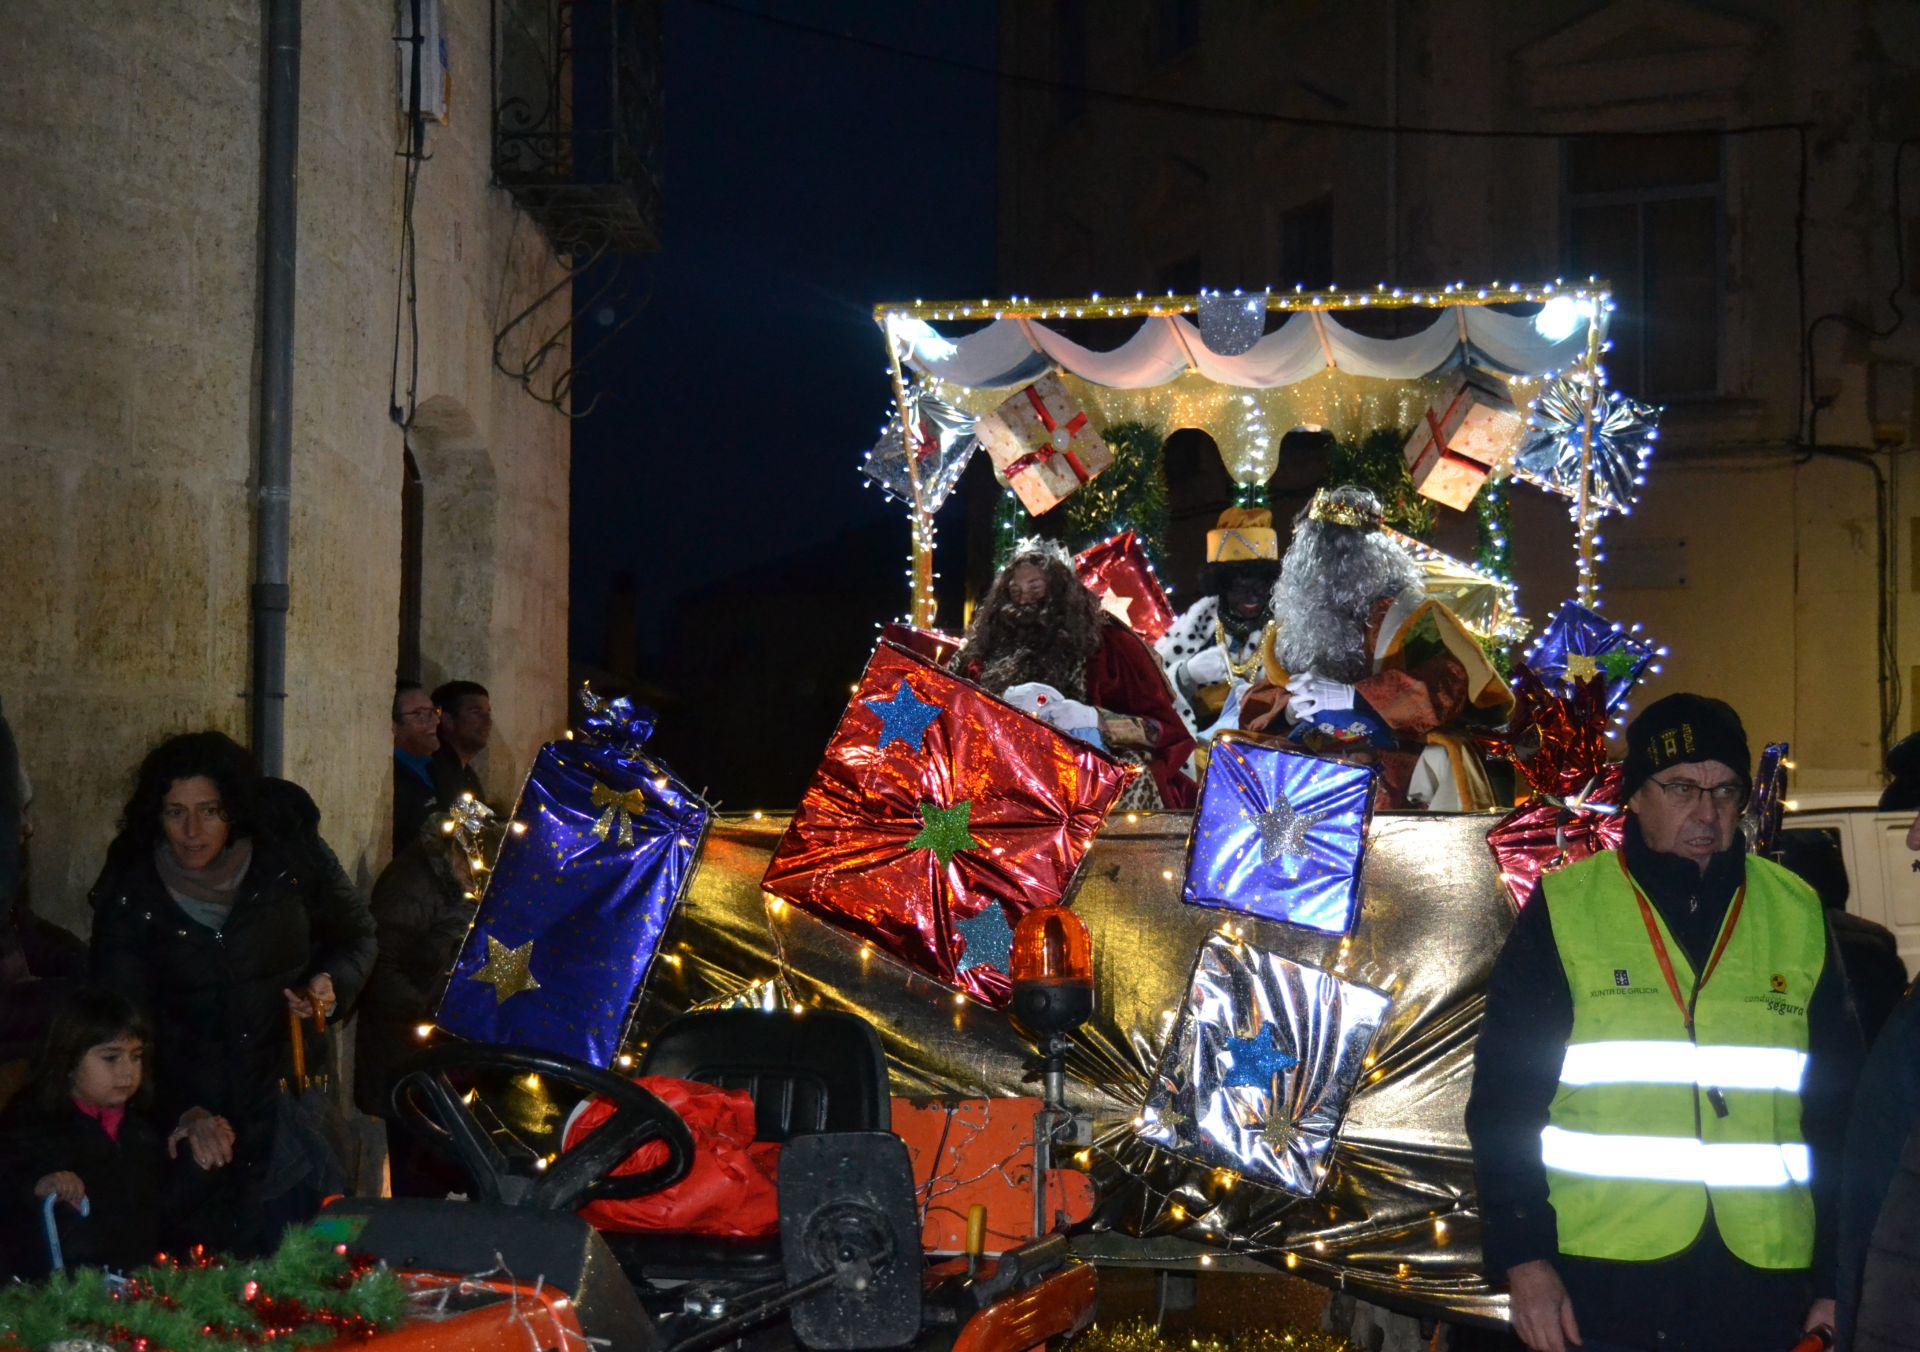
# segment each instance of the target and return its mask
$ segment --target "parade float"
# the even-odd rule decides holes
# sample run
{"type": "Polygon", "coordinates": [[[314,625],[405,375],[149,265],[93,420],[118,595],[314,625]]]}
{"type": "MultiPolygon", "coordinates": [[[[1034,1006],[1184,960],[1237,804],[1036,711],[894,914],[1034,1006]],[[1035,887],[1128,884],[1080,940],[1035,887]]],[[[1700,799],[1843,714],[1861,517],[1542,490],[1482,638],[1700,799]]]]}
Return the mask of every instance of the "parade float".
{"type": "MultiPolygon", "coordinates": [[[[792,1019],[851,1012],[879,1031],[897,1099],[893,1125],[913,1151],[928,1247],[957,1250],[968,1199],[998,1190],[987,1241],[998,1248],[1061,1227],[1086,1257],[1179,1270],[1288,1271],[1420,1316],[1500,1318],[1505,1299],[1482,1272],[1464,1110],[1482,987],[1516,908],[1540,873],[1618,839],[1617,783],[1607,767],[1607,727],[1663,650],[1597,607],[1602,522],[1640,494],[1658,414],[1605,383],[1607,287],[1596,283],[880,305],[895,404],[861,471],[907,510],[912,543],[910,612],[882,636],[796,813],[710,813],[645,755],[642,716],[600,708],[577,740],[552,746],[531,779],[439,1022],[460,1037],[547,1046],[601,1064],[625,1064],[684,1011],[751,1008],[792,1019]],[[1518,804],[1497,813],[1376,812],[1365,771],[1244,737],[1219,742],[1197,812],[1116,810],[1127,768],[945,671],[955,644],[933,608],[934,517],[976,452],[1027,514],[1045,514],[1098,481],[1116,442],[1140,428],[1206,430],[1247,502],[1272,478],[1287,430],[1397,437],[1414,487],[1437,503],[1484,513],[1493,547],[1471,562],[1404,539],[1429,580],[1489,646],[1515,658],[1513,719],[1480,740],[1517,767],[1518,804]],[[1091,934],[1093,1008],[1062,1048],[1061,1103],[1045,1103],[1032,1030],[1011,1015],[1010,951],[1023,916],[1067,905],[1091,934]],[[1566,500],[1580,587],[1528,631],[1504,563],[1500,497],[1518,484],[1566,500]],[[1063,319],[1113,335],[1097,350],[1048,326],[1063,319]],[[1399,337],[1361,333],[1365,313],[1394,312],[1399,337]]],[[[1080,554],[1081,579],[1149,633],[1172,612],[1137,542],[1115,537],[1080,554]]]]}
{"type": "MultiPolygon", "coordinates": [[[[1483,1271],[1464,1111],[1484,985],[1507,929],[1541,873],[1618,842],[1622,822],[1607,730],[1662,649],[1599,610],[1600,523],[1640,494],[1658,413],[1605,384],[1606,286],[1597,284],[881,305],[895,404],[861,470],[903,504],[911,523],[910,611],[882,634],[796,811],[717,812],[647,750],[650,714],[587,692],[581,728],[541,750],[495,857],[475,857],[485,893],[409,1083],[476,1185],[478,1203],[343,1202],[322,1216],[345,1254],[371,1250],[403,1274],[410,1298],[451,1281],[473,1334],[381,1333],[396,1346],[492,1346],[538,1318],[569,1346],[583,1308],[658,1345],[697,1349],[794,1312],[808,1345],[1022,1347],[1082,1329],[1093,1314],[1093,1265],[1293,1274],[1420,1319],[1500,1320],[1506,1298],[1483,1271]],[[1382,811],[1373,768],[1243,732],[1211,738],[1196,810],[1118,807],[1137,768],[952,674],[933,591],[934,515],[982,447],[1019,510],[1042,516],[1185,427],[1209,433],[1245,503],[1257,501],[1291,429],[1392,437],[1421,496],[1480,516],[1483,549],[1471,562],[1397,536],[1451,610],[1508,672],[1502,724],[1473,731],[1480,753],[1512,764],[1516,802],[1495,812],[1382,811]],[[705,1236],[710,1277],[760,1294],[648,1304],[661,1223],[676,1254],[690,1242],[643,1204],[686,1171],[687,1128],[678,1110],[621,1086],[649,1071],[745,1090],[753,1139],[784,1144],[777,1234],[705,1236]],[[1519,484],[1566,499],[1579,589],[1528,624],[1504,564],[1503,496],[1519,484]],[[611,1107],[596,1135],[571,1135],[572,1106],[594,1094],[611,1107]],[[1100,321],[1117,341],[1095,349],[1049,326],[1100,321]],[[1393,312],[1397,337],[1363,333],[1360,312],[1393,312]],[[561,1263],[529,1287],[525,1267],[564,1250],[561,1263]]],[[[1081,550],[1076,569],[1107,610],[1152,639],[1173,614],[1142,542],[1124,531],[1081,550]]],[[[1748,828],[1761,840],[1778,828],[1785,748],[1763,756],[1748,828]]]]}

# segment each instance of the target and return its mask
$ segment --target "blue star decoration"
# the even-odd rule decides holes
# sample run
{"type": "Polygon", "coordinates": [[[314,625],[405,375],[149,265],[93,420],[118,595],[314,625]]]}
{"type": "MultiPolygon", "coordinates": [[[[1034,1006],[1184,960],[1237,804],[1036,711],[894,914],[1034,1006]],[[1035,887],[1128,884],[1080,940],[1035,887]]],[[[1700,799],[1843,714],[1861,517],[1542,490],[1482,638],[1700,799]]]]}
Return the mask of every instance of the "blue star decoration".
{"type": "Polygon", "coordinates": [[[887,700],[870,699],[861,701],[876,713],[881,720],[878,747],[883,750],[894,741],[907,742],[917,752],[924,750],[923,741],[925,730],[942,711],[942,706],[917,699],[906,680],[902,678],[893,697],[887,700]]]}
{"type": "Polygon", "coordinates": [[[1003,972],[1008,971],[1010,950],[1013,934],[1001,905],[996,902],[990,902],[979,914],[955,921],[955,929],[965,941],[965,951],[957,965],[957,970],[963,972],[978,966],[992,966],[1003,972]]]}
{"type": "Polygon", "coordinates": [[[1269,1032],[1264,1030],[1251,1037],[1227,1036],[1224,1047],[1232,1059],[1232,1064],[1223,1073],[1221,1084],[1223,1088],[1247,1087],[1256,1089],[1275,1097],[1274,1078],[1297,1065],[1297,1058],[1281,1050],[1274,1042],[1269,1032]]]}

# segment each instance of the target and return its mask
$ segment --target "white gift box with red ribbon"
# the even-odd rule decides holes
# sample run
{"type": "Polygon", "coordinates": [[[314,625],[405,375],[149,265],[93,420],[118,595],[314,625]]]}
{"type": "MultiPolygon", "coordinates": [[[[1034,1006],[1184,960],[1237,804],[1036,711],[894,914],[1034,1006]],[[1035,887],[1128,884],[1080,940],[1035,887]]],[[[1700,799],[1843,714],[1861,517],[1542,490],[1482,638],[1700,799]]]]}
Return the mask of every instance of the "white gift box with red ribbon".
{"type": "Polygon", "coordinates": [[[1503,380],[1473,368],[1464,368],[1416,425],[1404,451],[1413,485],[1425,497],[1462,511],[1472,503],[1491,471],[1505,463],[1511,456],[1526,426],[1503,380]]]}
{"type": "Polygon", "coordinates": [[[1052,508],[1111,465],[1113,457],[1086,412],[1077,404],[1058,377],[1049,373],[1015,394],[977,422],[974,433],[1027,511],[1036,516],[1052,508]]]}

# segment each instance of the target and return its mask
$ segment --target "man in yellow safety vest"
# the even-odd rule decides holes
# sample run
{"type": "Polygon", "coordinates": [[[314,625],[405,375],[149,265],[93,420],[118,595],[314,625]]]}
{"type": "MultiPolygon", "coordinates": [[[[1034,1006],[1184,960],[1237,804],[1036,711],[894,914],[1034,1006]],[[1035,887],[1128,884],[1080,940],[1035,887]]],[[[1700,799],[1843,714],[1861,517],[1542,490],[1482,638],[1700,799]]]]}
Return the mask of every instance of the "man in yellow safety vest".
{"type": "Polygon", "coordinates": [[[1750,752],[1738,714],[1722,701],[1682,693],[1657,701],[1629,725],[1622,781],[1628,810],[1622,847],[1545,875],[1515,923],[1491,976],[1466,1123],[1474,1151],[1488,1273],[1509,1283],[1514,1331],[1536,1352],[1563,1352],[1567,1347],[1742,1352],[1789,1348],[1803,1330],[1833,1322],[1835,1197],[1848,1106],[1861,1055],[1860,1040],[1820,901],[1809,886],[1772,862],[1748,855],[1738,816],[1750,790],[1750,752]]]}

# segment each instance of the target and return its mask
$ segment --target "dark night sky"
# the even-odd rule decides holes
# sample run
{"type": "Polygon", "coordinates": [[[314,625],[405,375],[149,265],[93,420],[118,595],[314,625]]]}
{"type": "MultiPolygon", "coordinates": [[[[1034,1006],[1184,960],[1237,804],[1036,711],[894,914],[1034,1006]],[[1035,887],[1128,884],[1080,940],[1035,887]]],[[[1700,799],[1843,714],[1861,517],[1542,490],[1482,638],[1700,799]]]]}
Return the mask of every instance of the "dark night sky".
{"type": "Polygon", "coordinates": [[[992,81],[770,23],[761,12],[907,49],[994,64],[994,0],[828,0],[797,7],[774,0],[679,0],[665,7],[664,250],[623,264],[615,292],[596,304],[597,276],[576,285],[581,355],[630,312],[634,319],[581,369],[575,406],[604,391],[600,406],[573,429],[572,650],[577,661],[603,658],[609,578],[623,570],[637,578],[642,659],[665,641],[676,604],[689,592],[843,534],[895,522],[900,546],[872,579],[874,619],[903,612],[906,524],[899,506],[862,487],[856,468],[891,400],[882,341],[870,315],[874,301],[993,291],[996,103],[992,81]]]}

